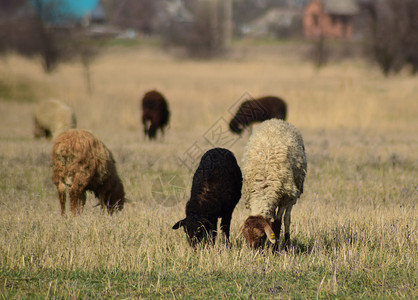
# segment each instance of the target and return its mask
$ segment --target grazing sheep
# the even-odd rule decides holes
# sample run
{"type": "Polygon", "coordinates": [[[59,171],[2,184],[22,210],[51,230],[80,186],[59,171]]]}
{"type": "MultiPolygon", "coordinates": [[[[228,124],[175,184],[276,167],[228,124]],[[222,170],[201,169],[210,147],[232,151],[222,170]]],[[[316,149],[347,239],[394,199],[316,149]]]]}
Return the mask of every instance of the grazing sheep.
{"type": "Polygon", "coordinates": [[[233,133],[240,134],[246,127],[251,125],[256,122],[261,122],[273,118],[281,119],[286,120],[287,107],[286,103],[281,99],[277,97],[271,96],[267,96],[257,99],[244,101],[240,106],[236,114],[231,120],[229,125],[230,129],[233,133]]]}
{"type": "Polygon", "coordinates": [[[101,141],[88,131],[73,129],[62,133],[55,139],[53,147],[52,158],[53,170],[52,181],[57,187],[61,209],[61,214],[65,215],[66,188],[69,188],[70,202],[72,214],[75,216],[80,213],[86,202],[86,190],[93,191],[95,197],[99,199],[102,210],[106,207],[109,214],[122,209],[125,201],[124,188],[116,170],[115,161],[111,152],[101,141]]]}
{"type": "Polygon", "coordinates": [[[250,247],[255,248],[262,246],[267,237],[274,245],[276,251],[278,247],[278,239],[280,234],[281,224],[283,213],[285,229],[284,242],[286,250],[289,244],[290,236],[291,209],[302,193],[304,180],[307,170],[307,164],[302,136],[298,129],[286,121],[275,119],[271,119],[260,124],[250,138],[245,148],[243,159],[243,196],[246,201],[246,206],[250,211],[250,215],[241,227],[241,231],[250,247]]]}
{"type": "Polygon", "coordinates": [[[170,114],[167,102],[163,95],[157,91],[153,90],[146,93],[142,100],[142,121],[144,128],[144,133],[145,137],[149,137],[150,140],[155,139],[157,134],[157,130],[160,129],[163,136],[164,134],[164,128],[168,125],[170,114]]]}
{"type": "Polygon", "coordinates": [[[65,104],[57,100],[47,100],[39,103],[34,112],[34,137],[36,138],[45,137],[50,138],[54,138],[67,129],[76,128],[76,118],[75,114],[71,108],[65,104]]]}
{"type": "Polygon", "coordinates": [[[220,227],[226,238],[227,244],[229,240],[230,224],[233,211],[241,196],[242,180],[242,174],[233,153],[226,149],[220,148],[215,148],[206,152],[202,157],[199,165],[193,177],[193,180],[190,199],[186,205],[186,218],[176,223],[171,229],[176,229],[183,227],[188,239],[190,246],[194,247],[201,241],[215,243],[218,218],[222,218],[220,227]]]}

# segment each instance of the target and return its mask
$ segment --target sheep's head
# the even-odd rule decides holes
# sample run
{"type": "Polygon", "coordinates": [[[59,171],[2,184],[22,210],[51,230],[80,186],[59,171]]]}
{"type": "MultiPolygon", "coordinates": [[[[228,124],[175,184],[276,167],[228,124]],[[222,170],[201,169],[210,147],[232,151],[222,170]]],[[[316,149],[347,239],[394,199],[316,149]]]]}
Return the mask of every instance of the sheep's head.
{"type": "Polygon", "coordinates": [[[116,173],[109,181],[111,182],[110,187],[109,189],[105,191],[104,199],[106,199],[105,204],[107,208],[110,215],[111,215],[116,211],[120,211],[123,209],[125,201],[126,201],[124,189],[123,185],[119,177],[118,177],[116,173]]]}
{"type": "Polygon", "coordinates": [[[230,121],[229,125],[230,131],[237,134],[241,134],[244,129],[244,125],[239,121],[237,117],[235,117],[230,121]]]}
{"type": "Polygon", "coordinates": [[[263,217],[259,215],[257,216],[249,216],[245,221],[240,230],[244,237],[249,247],[255,249],[263,246],[267,238],[270,242],[274,244],[276,242],[276,238],[274,233],[272,229],[272,223],[263,217]]]}
{"type": "Polygon", "coordinates": [[[198,216],[189,216],[184,219],[177,222],[177,223],[171,228],[175,230],[183,227],[187,237],[190,246],[195,247],[203,240],[205,241],[208,239],[208,235],[213,231],[213,227],[212,223],[207,220],[203,218],[199,218],[198,216]]]}

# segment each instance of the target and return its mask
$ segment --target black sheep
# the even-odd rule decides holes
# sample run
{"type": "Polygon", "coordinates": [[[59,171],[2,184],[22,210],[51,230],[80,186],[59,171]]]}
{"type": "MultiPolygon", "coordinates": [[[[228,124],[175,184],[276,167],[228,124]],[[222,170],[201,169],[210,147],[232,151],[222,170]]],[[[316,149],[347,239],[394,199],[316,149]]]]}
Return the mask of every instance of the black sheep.
{"type": "Polygon", "coordinates": [[[176,229],[183,227],[188,239],[190,246],[195,247],[201,240],[214,244],[217,232],[217,226],[218,218],[222,218],[220,227],[226,238],[227,244],[229,240],[230,224],[233,211],[241,197],[242,179],[242,174],[235,157],[231,151],[221,148],[215,148],[206,152],[202,157],[199,165],[193,177],[190,200],[186,203],[186,218],[177,222],[172,228],[176,229]]]}
{"type": "Polygon", "coordinates": [[[270,119],[275,118],[279,119],[286,120],[287,106],[285,102],[281,99],[277,97],[271,96],[267,96],[256,99],[244,101],[240,106],[237,112],[230,122],[229,126],[231,131],[237,134],[241,134],[245,128],[253,123],[257,122],[261,122],[270,119]]]}
{"type": "Polygon", "coordinates": [[[157,130],[160,129],[163,136],[164,134],[164,128],[168,125],[170,114],[167,102],[163,95],[156,90],[152,90],[145,94],[142,100],[142,121],[144,128],[144,135],[150,139],[155,139],[157,134],[157,130]]]}

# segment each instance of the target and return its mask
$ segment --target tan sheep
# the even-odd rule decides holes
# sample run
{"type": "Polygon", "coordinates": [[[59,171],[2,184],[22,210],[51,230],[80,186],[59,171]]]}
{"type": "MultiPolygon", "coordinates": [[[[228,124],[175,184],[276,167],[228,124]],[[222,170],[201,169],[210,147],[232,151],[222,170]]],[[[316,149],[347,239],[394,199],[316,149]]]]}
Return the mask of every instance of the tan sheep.
{"type": "Polygon", "coordinates": [[[241,231],[250,247],[254,248],[261,247],[267,237],[275,245],[276,250],[281,227],[282,217],[284,213],[285,236],[284,241],[287,250],[290,238],[290,220],[292,207],[303,192],[303,185],[307,170],[307,164],[302,136],[297,128],[285,121],[276,119],[271,119],[260,124],[250,138],[245,148],[243,159],[243,196],[246,202],[246,206],[250,211],[250,215],[241,227],[241,231]]]}
{"type": "Polygon", "coordinates": [[[51,99],[39,103],[34,112],[34,134],[35,138],[45,137],[50,138],[54,138],[64,131],[72,128],[76,128],[76,116],[72,109],[65,104],[57,100],[51,99]]]}
{"type": "Polygon", "coordinates": [[[52,181],[57,187],[61,209],[61,214],[65,216],[66,189],[69,188],[70,203],[72,214],[75,216],[80,213],[86,202],[86,190],[93,191],[95,197],[99,199],[102,210],[106,207],[109,214],[122,209],[125,201],[124,187],[118,175],[113,156],[109,149],[96,137],[91,133],[85,130],[72,129],[62,133],[55,139],[53,147],[52,158],[53,170],[52,181]]]}

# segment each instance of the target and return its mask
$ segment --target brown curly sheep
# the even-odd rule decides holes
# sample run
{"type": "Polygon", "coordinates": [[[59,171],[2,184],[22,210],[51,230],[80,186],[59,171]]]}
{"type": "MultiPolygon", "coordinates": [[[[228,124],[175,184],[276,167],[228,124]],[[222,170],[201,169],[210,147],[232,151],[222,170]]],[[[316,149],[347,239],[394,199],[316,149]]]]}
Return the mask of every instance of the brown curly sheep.
{"type": "Polygon", "coordinates": [[[124,187],[118,175],[113,156],[109,149],[96,137],[91,133],[85,130],[72,129],[62,133],[55,139],[53,147],[52,158],[53,170],[52,181],[57,187],[61,209],[61,214],[65,216],[66,188],[68,187],[69,191],[71,210],[74,216],[80,213],[86,202],[86,191],[92,191],[97,199],[99,199],[102,209],[106,208],[109,214],[122,209],[125,201],[124,187]]]}

